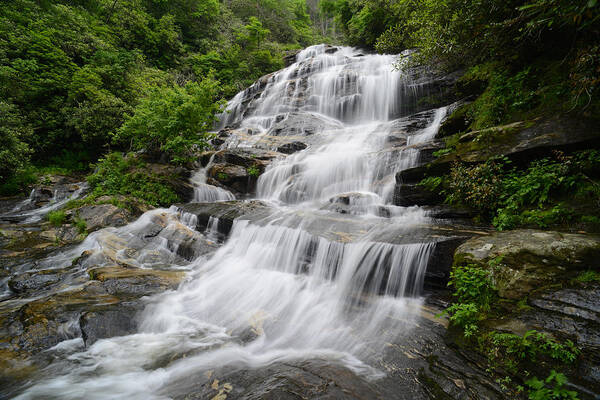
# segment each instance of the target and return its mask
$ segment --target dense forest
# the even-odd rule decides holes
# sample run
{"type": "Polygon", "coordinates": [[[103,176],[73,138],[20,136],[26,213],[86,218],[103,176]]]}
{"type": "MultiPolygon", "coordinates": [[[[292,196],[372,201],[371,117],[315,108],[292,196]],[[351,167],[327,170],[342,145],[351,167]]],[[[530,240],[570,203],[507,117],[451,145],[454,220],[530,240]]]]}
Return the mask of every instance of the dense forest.
{"type": "Polygon", "coordinates": [[[235,0],[229,1],[203,0],[162,1],[158,0],[20,1],[3,2],[0,10],[1,126],[3,148],[0,154],[0,178],[3,194],[9,194],[21,190],[34,181],[40,167],[59,169],[72,172],[89,170],[89,164],[111,150],[168,149],[175,161],[184,146],[211,127],[221,99],[228,99],[263,75],[283,67],[282,57],[286,50],[299,48],[324,40],[329,31],[317,28],[326,17],[315,7],[311,8],[302,0],[235,0]],[[154,120],[144,119],[149,112],[154,120]]]}

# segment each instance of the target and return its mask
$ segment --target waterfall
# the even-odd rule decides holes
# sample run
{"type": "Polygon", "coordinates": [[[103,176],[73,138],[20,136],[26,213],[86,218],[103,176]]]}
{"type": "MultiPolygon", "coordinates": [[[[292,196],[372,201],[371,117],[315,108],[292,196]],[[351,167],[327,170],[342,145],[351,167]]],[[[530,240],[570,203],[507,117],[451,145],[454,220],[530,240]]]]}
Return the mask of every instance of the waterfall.
{"type": "MultiPolygon", "coordinates": [[[[100,340],[87,349],[76,348],[40,381],[29,387],[19,398],[85,398],[167,399],[172,385],[219,368],[259,368],[276,363],[318,358],[338,363],[372,380],[384,374],[370,363],[396,336],[413,328],[420,307],[424,273],[436,241],[422,241],[412,234],[413,227],[430,222],[425,211],[417,207],[395,207],[390,204],[395,172],[418,164],[419,153],[410,146],[434,138],[446,109],[435,110],[417,129],[409,129],[407,116],[417,110],[416,98],[427,93],[427,86],[392,67],[396,57],[385,55],[364,55],[358,49],[320,45],[301,50],[294,65],[263,78],[231,100],[219,126],[231,126],[241,134],[227,142],[223,148],[253,147],[259,139],[296,137],[306,141],[308,148],[272,162],[258,180],[256,195],[273,209],[267,217],[236,220],[225,243],[209,258],[196,257],[187,262],[178,256],[171,237],[152,239],[150,250],[173,253],[172,260],[189,271],[187,279],[178,289],[149,299],[136,334],[100,340]],[[346,207],[341,214],[336,207],[346,207]]],[[[157,218],[180,221],[188,228],[196,226],[195,216],[168,209],[147,213],[131,227],[101,231],[90,236],[84,246],[87,250],[103,245],[99,240],[108,233],[131,236],[132,241],[157,218]]],[[[206,184],[206,168],[194,175],[195,202],[219,202],[235,199],[229,191],[206,184]]],[[[204,236],[212,240],[218,239],[219,220],[212,216],[204,236]]],[[[147,261],[141,256],[135,262],[143,267],[147,261]]]]}

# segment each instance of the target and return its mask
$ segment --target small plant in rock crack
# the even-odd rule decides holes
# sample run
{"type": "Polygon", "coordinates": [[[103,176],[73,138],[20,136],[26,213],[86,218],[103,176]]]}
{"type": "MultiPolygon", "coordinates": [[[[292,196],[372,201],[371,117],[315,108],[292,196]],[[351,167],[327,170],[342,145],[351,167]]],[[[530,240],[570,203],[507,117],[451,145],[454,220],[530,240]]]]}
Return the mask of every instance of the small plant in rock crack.
{"type": "Polygon", "coordinates": [[[260,169],[256,166],[252,166],[246,169],[249,176],[256,178],[261,174],[260,169]]]}
{"type": "Polygon", "coordinates": [[[566,389],[565,386],[568,381],[565,375],[552,370],[549,376],[543,381],[535,377],[525,382],[530,389],[529,394],[529,400],[556,400],[560,399],[577,400],[579,399],[577,392],[566,389]]]}
{"type": "Polygon", "coordinates": [[[65,212],[61,210],[56,210],[58,211],[52,211],[47,214],[47,218],[51,225],[58,227],[62,225],[66,220],[66,216],[65,212]]]}
{"type": "Polygon", "coordinates": [[[456,266],[451,273],[448,285],[454,287],[455,291],[453,295],[456,297],[456,302],[446,309],[442,314],[449,314],[451,324],[462,328],[464,336],[468,338],[474,335],[478,329],[478,323],[491,308],[491,303],[495,296],[495,290],[490,278],[490,272],[476,265],[456,266]]]}

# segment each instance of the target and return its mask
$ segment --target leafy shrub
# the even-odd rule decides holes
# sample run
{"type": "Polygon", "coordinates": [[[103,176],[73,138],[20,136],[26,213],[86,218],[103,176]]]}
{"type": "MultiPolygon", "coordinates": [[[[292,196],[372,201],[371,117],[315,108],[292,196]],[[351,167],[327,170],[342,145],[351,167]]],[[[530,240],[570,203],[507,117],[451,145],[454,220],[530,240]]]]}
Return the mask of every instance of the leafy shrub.
{"type": "Polygon", "coordinates": [[[256,166],[252,166],[247,169],[247,171],[249,176],[257,178],[260,174],[260,169],[256,166]]]}
{"type": "Polygon", "coordinates": [[[452,204],[461,204],[472,208],[479,211],[483,216],[490,216],[498,208],[500,198],[503,192],[502,179],[504,165],[502,160],[492,160],[475,166],[470,166],[460,163],[453,164],[448,181],[447,201],[452,204]]]}
{"type": "Polygon", "coordinates": [[[22,193],[26,193],[28,189],[30,190],[31,185],[35,184],[38,180],[38,174],[36,168],[29,166],[22,170],[21,170],[7,179],[2,183],[0,183],[0,195],[10,196],[22,193]]]}
{"type": "Polygon", "coordinates": [[[60,210],[55,210],[57,211],[52,211],[48,213],[46,217],[50,223],[52,225],[56,227],[63,225],[66,220],[66,215],[64,211],[60,210]]]}
{"type": "Polygon", "coordinates": [[[157,87],[151,90],[148,96],[142,100],[136,108],[134,114],[117,130],[115,141],[122,144],[129,143],[133,150],[144,150],[149,154],[155,156],[166,153],[172,162],[182,163],[190,160],[193,153],[191,150],[195,147],[202,148],[206,146],[209,136],[208,132],[216,121],[216,114],[221,110],[223,102],[216,101],[220,84],[211,78],[206,78],[199,83],[189,83],[184,87],[157,87]]]}
{"type": "Polygon", "coordinates": [[[516,114],[533,109],[540,101],[535,90],[530,87],[536,85],[536,80],[533,76],[530,66],[513,75],[509,74],[505,66],[495,63],[475,65],[462,79],[463,81],[478,80],[487,82],[487,87],[484,91],[469,108],[468,114],[472,122],[470,126],[474,129],[481,129],[491,127],[500,124],[508,119],[513,119],[516,114]]]}
{"type": "Polygon", "coordinates": [[[563,199],[575,200],[589,205],[590,210],[600,210],[600,183],[594,179],[600,167],[600,152],[596,150],[587,150],[568,155],[556,151],[553,158],[545,158],[532,161],[527,168],[520,170],[513,167],[507,158],[494,159],[475,165],[470,165],[457,162],[453,164],[449,175],[442,177],[428,177],[419,183],[427,189],[445,195],[446,201],[451,204],[467,206],[477,211],[484,220],[489,220],[500,230],[511,229],[521,226],[534,226],[545,228],[577,221],[594,225],[599,215],[578,215],[563,199]]]}
{"type": "Polygon", "coordinates": [[[91,175],[87,179],[92,189],[92,196],[98,197],[105,195],[129,195],[144,201],[153,206],[168,206],[178,201],[179,197],[171,187],[169,177],[155,175],[147,170],[145,163],[131,154],[124,156],[120,153],[115,152],[107,155],[104,159],[100,159],[96,167],[96,171],[91,175]]]}
{"type": "Polygon", "coordinates": [[[462,328],[465,337],[471,337],[478,329],[478,322],[483,318],[485,313],[490,311],[492,301],[495,297],[495,291],[491,281],[489,271],[474,265],[454,267],[450,274],[450,280],[448,284],[454,288],[455,303],[449,307],[443,312],[450,315],[450,322],[454,325],[462,328]]]}
{"type": "Polygon", "coordinates": [[[580,282],[586,283],[593,282],[600,282],[600,272],[592,270],[588,270],[583,272],[578,276],[575,279],[580,282]]]}
{"type": "MultiPolygon", "coordinates": [[[[23,119],[15,106],[4,101],[0,101],[0,142],[2,145],[0,148],[0,184],[7,183],[10,179],[23,172],[26,168],[28,164],[31,151],[25,141],[30,138],[33,132],[31,128],[23,119]]],[[[4,191],[9,192],[9,187],[5,187],[4,191]]],[[[19,185],[13,179],[14,185],[19,185]]]]}
{"type": "Polygon", "coordinates": [[[87,224],[85,220],[79,218],[75,218],[74,220],[74,224],[80,234],[82,234],[86,233],[87,229],[87,224]]]}
{"type": "Polygon", "coordinates": [[[229,179],[229,175],[225,173],[221,172],[220,172],[218,173],[217,174],[217,179],[221,181],[227,181],[229,179]]]}
{"type": "Polygon", "coordinates": [[[565,375],[552,370],[549,376],[543,381],[542,381],[535,377],[525,382],[530,389],[529,394],[529,400],[557,400],[562,399],[577,400],[578,396],[577,392],[568,390],[564,387],[568,381],[565,375]]]}
{"type": "Polygon", "coordinates": [[[501,348],[507,357],[514,357],[520,360],[528,360],[534,362],[539,359],[539,356],[547,356],[559,362],[567,364],[574,362],[580,353],[580,351],[571,340],[567,340],[564,344],[551,339],[547,334],[534,330],[530,330],[521,336],[510,333],[491,332],[490,336],[490,340],[496,353],[501,348]]]}

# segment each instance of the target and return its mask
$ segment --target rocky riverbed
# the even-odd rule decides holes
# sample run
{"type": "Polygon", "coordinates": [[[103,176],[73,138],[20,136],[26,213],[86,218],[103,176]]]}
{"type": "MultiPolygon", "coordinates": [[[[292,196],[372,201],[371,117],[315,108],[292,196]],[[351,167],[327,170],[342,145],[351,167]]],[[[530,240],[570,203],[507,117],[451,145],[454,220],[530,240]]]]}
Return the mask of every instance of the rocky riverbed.
{"type": "MultiPolygon", "coordinates": [[[[583,351],[568,372],[571,387],[588,399],[600,394],[598,281],[581,279],[581,275],[598,269],[600,238],[586,233],[531,230],[497,232],[472,220],[472,211],[449,207],[418,183],[432,171],[444,170],[456,156],[434,156],[445,145],[441,139],[461,125],[451,113],[465,103],[453,90],[457,74],[438,76],[421,69],[404,76],[389,69],[390,56],[365,56],[352,49],[322,46],[305,50],[287,69],[263,78],[232,101],[211,149],[197,158],[197,171],[180,171],[176,185],[190,202],[177,204],[168,209],[152,209],[131,199],[102,199],[65,208],[68,200],[86,198],[86,186],[68,177],[51,177],[26,199],[2,199],[0,206],[0,397],[37,398],[74,398],[273,399],[324,398],[349,399],[499,399],[520,397],[504,388],[506,374],[491,373],[485,352],[462,340],[441,313],[453,299],[446,286],[453,266],[476,265],[489,270],[505,314],[485,323],[485,329],[522,335],[531,329],[574,342],[583,351]],[[65,210],[65,222],[54,226],[43,217],[56,208],[65,210]],[[85,231],[78,227],[75,219],[85,221],[85,231]]],[[[490,151],[517,159],[539,151],[585,145],[596,137],[577,124],[580,135],[567,135],[572,124],[528,121],[499,129],[505,133],[497,147],[476,148],[471,137],[461,138],[460,156],[473,163],[485,159],[490,151]]]]}

